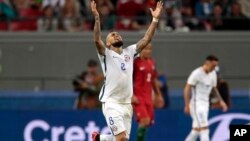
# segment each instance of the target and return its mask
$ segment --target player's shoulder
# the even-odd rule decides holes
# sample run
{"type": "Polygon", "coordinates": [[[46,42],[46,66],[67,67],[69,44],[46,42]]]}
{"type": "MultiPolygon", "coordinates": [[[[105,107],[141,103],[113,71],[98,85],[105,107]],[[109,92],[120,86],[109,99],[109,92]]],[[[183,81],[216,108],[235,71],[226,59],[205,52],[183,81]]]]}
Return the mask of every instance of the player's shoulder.
{"type": "Polygon", "coordinates": [[[214,69],[213,71],[209,73],[213,76],[217,76],[216,71],[214,69]]]}
{"type": "Polygon", "coordinates": [[[199,78],[201,76],[202,72],[201,67],[199,67],[195,69],[191,72],[190,77],[193,78],[199,78]]]}
{"type": "Polygon", "coordinates": [[[140,57],[136,57],[134,60],[134,64],[137,65],[139,65],[142,61],[140,57]]]}
{"type": "Polygon", "coordinates": [[[131,44],[133,45],[130,45],[126,47],[122,48],[125,50],[135,49],[136,48],[136,44],[131,44]]]}
{"type": "Polygon", "coordinates": [[[130,45],[126,48],[136,47],[136,44],[131,44],[133,45],[130,45]]]}
{"type": "Polygon", "coordinates": [[[199,68],[194,69],[191,74],[194,74],[199,75],[202,71],[202,67],[197,67],[199,68]]]}
{"type": "Polygon", "coordinates": [[[156,63],[155,59],[152,58],[152,57],[148,59],[150,60],[150,61],[155,64],[156,63]]]}

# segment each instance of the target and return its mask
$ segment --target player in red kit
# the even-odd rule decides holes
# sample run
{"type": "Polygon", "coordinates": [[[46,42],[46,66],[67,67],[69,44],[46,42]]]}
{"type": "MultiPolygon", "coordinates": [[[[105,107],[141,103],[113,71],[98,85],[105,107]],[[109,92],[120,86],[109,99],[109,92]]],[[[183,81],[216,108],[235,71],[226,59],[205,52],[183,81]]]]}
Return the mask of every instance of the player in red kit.
{"type": "Polygon", "coordinates": [[[140,57],[136,58],[134,61],[133,82],[134,88],[133,86],[134,94],[132,100],[134,110],[135,112],[137,122],[138,120],[139,126],[137,132],[137,137],[136,141],[144,141],[146,136],[146,128],[153,124],[154,122],[154,101],[155,99],[156,107],[163,107],[164,105],[162,94],[161,94],[157,78],[157,74],[154,60],[151,58],[152,48],[152,44],[148,44],[148,46],[144,48],[140,54],[140,57]],[[155,94],[154,99],[153,97],[153,93],[155,94]]]}

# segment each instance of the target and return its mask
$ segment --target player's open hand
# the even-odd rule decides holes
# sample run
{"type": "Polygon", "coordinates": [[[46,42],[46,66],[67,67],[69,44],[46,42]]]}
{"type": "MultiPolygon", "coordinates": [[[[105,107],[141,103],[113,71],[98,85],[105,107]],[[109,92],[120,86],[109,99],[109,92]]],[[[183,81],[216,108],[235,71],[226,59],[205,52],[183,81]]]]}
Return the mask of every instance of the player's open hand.
{"type": "Polygon", "coordinates": [[[92,0],[90,6],[91,4],[91,10],[93,15],[95,16],[99,16],[99,14],[96,7],[96,2],[93,0],[92,0]]]}
{"type": "Polygon", "coordinates": [[[220,101],[220,104],[222,108],[222,111],[225,112],[228,110],[228,107],[224,101],[220,101]]]}
{"type": "Polygon", "coordinates": [[[153,17],[158,19],[160,17],[163,6],[163,2],[162,1],[158,1],[156,7],[154,11],[152,8],[150,8],[151,14],[153,17]]]}

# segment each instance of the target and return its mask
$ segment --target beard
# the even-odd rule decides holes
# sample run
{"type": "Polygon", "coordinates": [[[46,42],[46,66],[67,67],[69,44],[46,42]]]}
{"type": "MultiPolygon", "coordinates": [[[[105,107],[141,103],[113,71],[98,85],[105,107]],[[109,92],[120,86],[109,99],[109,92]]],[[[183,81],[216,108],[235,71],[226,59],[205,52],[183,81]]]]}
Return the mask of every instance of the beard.
{"type": "Polygon", "coordinates": [[[118,48],[122,47],[123,45],[123,41],[118,41],[114,43],[113,42],[112,46],[118,48]]]}

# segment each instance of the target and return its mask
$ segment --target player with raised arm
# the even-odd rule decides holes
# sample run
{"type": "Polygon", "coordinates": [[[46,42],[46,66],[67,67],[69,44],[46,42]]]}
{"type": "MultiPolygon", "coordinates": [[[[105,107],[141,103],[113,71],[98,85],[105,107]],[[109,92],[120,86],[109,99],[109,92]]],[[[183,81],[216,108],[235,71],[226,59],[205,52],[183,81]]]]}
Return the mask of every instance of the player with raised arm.
{"type": "Polygon", "coordinates": [[[185,141],[195,141],[198,137],[199,135],[201,141],[209,141],[209,130],[208,123],[209,101],[209,97],[212,91],[215,95],[216,95],[219,101],[220,107],[221,105],[223,112],[227,111],[228,107],[227,106],[221,97],[216,87],[217,83],[217,78],[216,73],[214,69],[218,64],[218,59],[217,57],[213,55],[208,55],[210,56],[207,56],[206,60],[203,66],[199,67],[192,72],[187,81],[186,85],[184,89],[184,98],[185,104],[184,111],[186,114],[190,114],[192,119],[192,129],[188,136],[186,137],[185,141]],[[191,95],[191,90],[192,92],[192,98],[191,95]],[[190,99],[191,96],[191,101],[190,99]]]}
{"type": "Polygon", "coordinates": [[[107,35],[106,40],[106,44],[102,41],[101,37],[100,20],[99,14],[97,10],[95,1],[91,1],[91,7],[92,13],[95,18],[94,31],[94,39],[98,53],[99,58],[105,78],[104,83],[99,96],[99,99],[102,103],[102,110],[105,117],[107,123],[110,128],[113,135],[104,135],[93,132],[92,137],[93,141],[113,141],[113,137],[114,135],[115,141],[128,141],[129,139],[131,127],[133,110],[132,109],[131,100],[133,93],[133,62],[136,55],[151,42],[152,38],[157,27],[157,24],[162,10],[163,4],[161,1],[157,2],[155,10],[151,9],[150,10],[153,18],[151,23],[143,38],[135,44],[131,45],[126,48],[123,48],[123,42],[122,38],[119,33],[115,32],[111,32],[107,35]]]}

